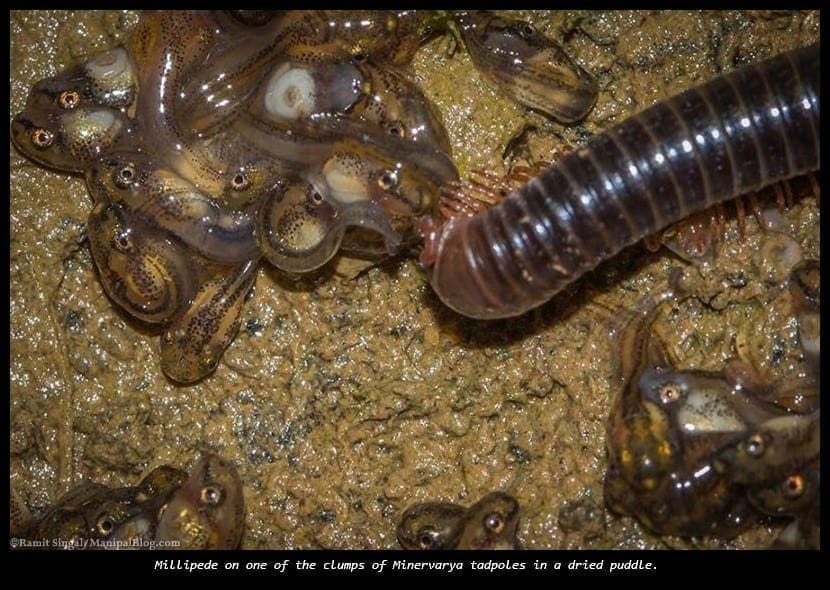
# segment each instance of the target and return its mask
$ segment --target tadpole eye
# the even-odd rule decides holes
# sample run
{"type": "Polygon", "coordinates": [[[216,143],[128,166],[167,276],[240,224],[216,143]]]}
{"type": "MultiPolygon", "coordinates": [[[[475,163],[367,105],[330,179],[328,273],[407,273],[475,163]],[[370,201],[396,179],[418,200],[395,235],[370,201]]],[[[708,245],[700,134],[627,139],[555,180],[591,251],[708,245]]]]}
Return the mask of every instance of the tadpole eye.
{"type": "Polygon", "coordinates": [[[122,228],[118,228],[115,232],[113,238],[113,243],[116,249],[126,254],[132,250],[133,245],[129,230],[126,230],[122,228]]]}
{"type": "Polygon", "coordinates": [[[99,534],[104,535],[108,535],[112,533],[115,527],[115,525],[113,521],[109,515],[104,515],[99,518],[96,524],[96,529],[99,534]]]}
{"type": "Polygon", "coordinates": [[[784,494],[787,498],[795,499],[801,496],[805,490],[805,484],[803,476],[800,474],[792,474],[784,480],[782,485],[784,494]]]}
{"type": "Polygon", "coordinates": [[[207,353],[205,353],[199,360],[200,365],[203,369],[208,370],[214,366],[216,359],[214,355],[207,353]]]}
{"type": "Polygon", "coordinates": [[[323,204],[324,200],[325,200],[323,196],[320,192],[316,191],[313,191],[310,196],[312,203],[316,205],[320,205],[323,204]]]}
{"type": "Polygon", "coordinates": [[[519,29],[519,32],[522,37],[526,39],[531,37],[535,35],[535,31],[533,27],[530,23],[522,23],[519,29]]]}
{"type": "Polygon", "coordinates": [[[394,189],[398,185],[399,181],[399,177],[396,171],[385,171],[378,179],[378,186],[384,191],[390,191],[394,189]]]}
{"type": "Polygon", "coordinates": [[[745,449],[747,454],[753,457],[759,457],[765,452],[765,443],[763,437],[760,433],[755,433],[748,438],[745,444],[745,449]]]}
{"type": "Polygon", "coordinates": [[[496,511],[485,516],[483,523],[486,530],[495,534],[500,534],[503,530],[505,526],[505,522],[503,516],[496,511]]]}
{"type": "Polygon", "coordinates": [[[250,186],[251,182],[247,174],[241,172],[236,173],[231,180],[231,186],[232,190],[239,191],[243,190],[250,186]]]}
{"type": "Polygon", "coordinates": [[[200,500],[202,504],[211,505],[215,506],[221,503],[223,499],[223,493],[222,488],[216,485],[207,485],[200,490],[200,500]]]}
{"type": "Polygon", "coordinates": [[[78,92],[73,90],[67,90],[60,93],[58,101],[61,108],[66,109],[72,109],[76,107],[80,102],[80,96],[78,92]]]}
{"type": "Polygon", "coordinates": [[[355,49],[352,53],[352,59],[353,63],[357,64],[361,64],[367,61],[368,55],[361,49],[355,49]]]}
{"type": "Polygon", "coordinates": [[[406,134],[405,126],[399,121],[394,121],[388,126],[387,130],[389,134],[397,137],[404,138],[406,134]]]}
{"type": "Polygon", "coordinates": [[[660,401],[664,404],[668,404],[678,400],[683,396],[680,387],[674,383],[667,383],[661,387],[658,394],[660,401]]]}
{"type": "Polygon", "coordinates": [[[114,178],[115,185],[121,188],[125,188],[132,184],[135,180],[136,174],[135,167],[131,164],[128,163],[115,171],[114,178]]]}
{"type": "Polygon", "coordinates": [[[419,532],[418,539],[418,544],[421,549],[431,549],[435,547],[437,539],[437,532],[430,527],[429,527],[419,532]]]}
{"type": "Polygon", "coordinates": [[[30,139],[33,145],[38,148],[43,149],[47,148],[53,144],[54,140],[54,134],[49,130],[42,128],[35,128],[30,133],[30,139]]]}

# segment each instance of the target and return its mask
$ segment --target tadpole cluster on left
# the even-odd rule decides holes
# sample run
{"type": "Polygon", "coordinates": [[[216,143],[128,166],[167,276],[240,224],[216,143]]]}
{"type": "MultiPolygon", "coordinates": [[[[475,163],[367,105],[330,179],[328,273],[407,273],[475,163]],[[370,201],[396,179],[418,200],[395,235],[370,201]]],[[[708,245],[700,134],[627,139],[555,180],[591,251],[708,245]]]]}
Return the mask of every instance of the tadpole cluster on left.
{"type": "MultiPolygon", "coordinates": [[[[297,12],[253,17],[246,13],[165,11],[145,13],[127,45],[89,56],[82,63],[33,85],[24,110],[12,120],[11,138],[24,155],[48,167],[85,176],[93,204],[86,233],[105,292],[122,308],[142,321],[162,325],[161,362],[164,372],[178,382],[194,382],[212,371],[237,332],[240,312],[262,254],[285,272],[306,272],[324,265],[355,232],[362,250],[393,251],[402,243],[404,227],[397,219],[426,212],[433,204],[438,186],[457,177],[445,132],[433,106],[403,72],[417,46],[414,20],[403,14],[394,34],[369,37],[366,29],[349,36],[329,28],[320,13],[297,12]]],[[[350,15],[338,15],[344,25],[350,15]]]]}
{"type": "Polygon", "coordinates": [[[287,273],[304,273],[323,267],[342,247],[380,256],[395,252],[409,239],[417,240],[413,219],[436,214],[441,189],[459,179],[439,112],[411,78],[411,63],[419,46],[436,32],[451,31],[462,39],[476,67],[515,100],[567,123],[581,118],[593,106],[598,92],[593,78],[572,61],[555,42],[535,32],[528,24],[485,13],[408,11],[161,11],[144,13],[126,45],[89,56],[82,63],[33,85],[24,110],[12,119],[12,139],[23,154],[46,167],[84,175],[93,203],[86,232],[104,290],[119,306],[138,319],[162,326],[161,367],[172,380],[189,384],[211,373],[238,330],[240,313],[261,256],[287,273]]]}

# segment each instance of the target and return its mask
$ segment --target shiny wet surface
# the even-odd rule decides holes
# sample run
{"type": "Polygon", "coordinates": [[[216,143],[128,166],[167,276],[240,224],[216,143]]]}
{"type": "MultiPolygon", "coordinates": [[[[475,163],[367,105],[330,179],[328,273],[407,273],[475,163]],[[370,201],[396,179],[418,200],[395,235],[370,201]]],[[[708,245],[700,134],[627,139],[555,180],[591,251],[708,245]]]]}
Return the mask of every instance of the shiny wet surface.
{"type": "MultiPolygon", "coordinates": [[[[265,266],[259,270],[253,296],[242,313],[242,329],[212,377],[183,388],[163,378],[158,362],[158,332],[119,312],[101,289],[83,232],[91,203],[81,179],[40,169],[10,148],[10,323],[10,481],[29,507],[37,511],[83,479],[126,486],[162,463],[191,468],[200,450],[213,450],[234,461],[242,477],[248,513],[243,548],[395,548],[395,524],[407,505],[438,499],[468,505],[495,488],[509,491],[523,506],[517,535],[523,547],[765,547],[784,523],[766,524],[732,541],[659,538],[645,531],[634,519],[611,516],[562,519],[577,503],[602,504],[606,421],[617,390],[610,319],[656,285],[672,265],[684,264],[664,249],[652,256],[636,245],[539,310],[516,321],[484,323],[462,319],[440,305],[413,259],[397,259],[350,279],[328,270],[298,283],[265,266]]],[[[416,57],[416,74],[441,111],[461,174],[481,166],[501,173],[505,145],[515,157],[553,160],[589,135],[659,99],[706,79],[712,73],[816,40],[819,19],[814,13],[610,13],[535,15],[539,29],[565,42],[566,50],[600,81],[599,103],[583,124],[568,129],[513,104],[477,75],[463,51],[448,59],[441,40],[429,45],[416,57]],[[529,124],[525,142],[509,142],[529,124]]],[[[719,257],[695,275],[696,296],[657,320],[655,330],[685,368],[717,370],[736,353],[781,379],[799,353],[791,300],[777,287],[786,273],[763,245],[772,238],[749,219],[746,238],[739,242],[734,222],[719,257]]],[[[11,13],[11,115],[19,111],[32,84],[92,52],[117,45],[137,19],[133,13],[11,13]]],[[[802,199],[784,213],[783,231],[799,244],[805,257],[819,257],[818,208],[814,199],[802,199]]]]}

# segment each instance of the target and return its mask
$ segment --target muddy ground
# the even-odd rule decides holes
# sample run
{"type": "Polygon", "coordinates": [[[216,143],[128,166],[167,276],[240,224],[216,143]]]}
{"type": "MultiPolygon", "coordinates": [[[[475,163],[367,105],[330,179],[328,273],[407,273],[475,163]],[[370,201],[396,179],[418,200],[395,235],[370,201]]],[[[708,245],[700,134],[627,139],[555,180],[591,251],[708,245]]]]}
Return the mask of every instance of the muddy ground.
{"type": "MultiPolygon", "coordinates": [[[[445,308],[431,291],[413,256],[401,256],[351,278],[331,270],[298,281],[263,263],[242,318],[243,328],[213,376],[186,388],[165,379],[158,365],[158,328],[135,321],[115,307],[101,289],[84,235],[91,202],[81,178],[44,170],[10,148],[10,483],[35,514],[84,478],[112,485],[129,485],[160,464],[190,467],[204,450],[231,458],[243,476],[247,516],[242,548],[394,548],[396,519],[409,504],[436,499],[468,504],[497,488],[514,494],[523,506],[518,536],[525,548],[764,547],[782,524],[767,521],[735,540],[659,538],[633,520],[606,512],[602,499],[607,415],[620,384],[615,375],[614,321],[679,265],[690,269],[697,296],[667,307],[654,327],[680,366],[719,370],[727,358],[738,356],[753,363],[772,382],[795,370],[799,354],[788,294],[781,287],[790,265],[775,246],[784,234],[799,244],[805,257],[819,257],[819,209],[815,198],[796,199],[772,232],[762,232],[751,218],[741,240],[732,208],[720,255],[694,268],[664,248],[653,254],[640,245],[632,247],[539,309],[513,321],[468,321],[445,308]]],[[[443,114],[462,175],[477,167],[501,174],[511,162],[552,161],[597,132],[656,101],[727,70],[819,39],[819,18],[816,12],[612,12],[524,13],[598,79],[602,91],[597,106],[580,125],[566,128],[501,97],[473,68],[464,50],[448,55],[446,40],[437,39],[422,50],[415,63],[417,77],[443,114]]],[[[88,54],[122,43],[139,17],[129,12],[13,12],[10,16],[10,117],[22,109],[30,85],[88,54]]]]}

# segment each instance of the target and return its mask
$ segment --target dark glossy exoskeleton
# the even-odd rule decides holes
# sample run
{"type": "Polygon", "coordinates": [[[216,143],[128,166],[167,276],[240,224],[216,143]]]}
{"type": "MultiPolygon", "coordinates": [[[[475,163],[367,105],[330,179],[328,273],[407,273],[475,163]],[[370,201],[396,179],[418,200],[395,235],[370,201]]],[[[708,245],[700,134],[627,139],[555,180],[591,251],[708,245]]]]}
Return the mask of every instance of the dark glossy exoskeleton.
{"type": "Polygon", "coordinates": [[[739,69],[656,104],[590,140],[585,146],[572,152],[495,207],[473,216],[452,218],[441,226],[429,218],[420,227],[426,243],[421,259],[433,287],[443,302],[465,316],[484,319],[517,316],[545,302],[567,285],[629,245],[694,212],[769,184],[820,168],[820,47],[816,45],[795,50],[739,69]]]}

